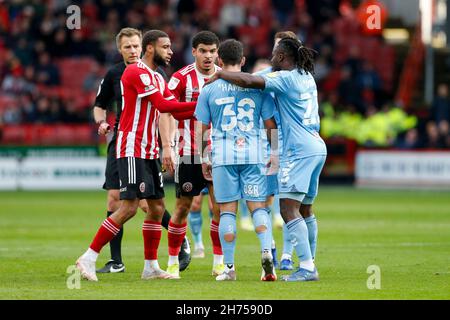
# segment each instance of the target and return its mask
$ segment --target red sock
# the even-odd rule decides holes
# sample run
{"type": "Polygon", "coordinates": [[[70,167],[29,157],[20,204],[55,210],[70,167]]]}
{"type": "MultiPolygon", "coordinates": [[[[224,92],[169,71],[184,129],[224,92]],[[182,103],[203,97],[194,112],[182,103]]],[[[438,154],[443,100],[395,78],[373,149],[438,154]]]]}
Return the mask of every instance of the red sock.
{"type": "Polygon", "coordinates": [[[142,229],[144,242],[144,252],[145,260],[157,260],[157,253],[161,237],[161,222],[155,222],[147,220],[148,221],[144,221],[142,229]]]}
{"type": "Polygon", "coordinates": [[[170,219],[169,223],[168,232],[168,247],[169,255],[172,256],[178,256],[184,238],[185,238],[187,226],[187,223],[181,224],[177,224],[173,223],[170,219]]]}
{"type": "Polygon", "coordinates": [[[222,249],[220,241],[219,232],[219,223],[218,223],[213,220],[211,220],[210,231],[210,236],[212,241],[213,249],[213,253],[217,255],[223,255],[222,249]]]}
{"type": "Polygon", "coordinates": [[[108,218],[104,220],[102,224],[92,242],[90,246],[91,249],[98,253],[100,252],[104,245],[105,245],[113,239],[117,234],[120,230],[121,226],[120,226],[113,221],[109,216],[108,218]]]}

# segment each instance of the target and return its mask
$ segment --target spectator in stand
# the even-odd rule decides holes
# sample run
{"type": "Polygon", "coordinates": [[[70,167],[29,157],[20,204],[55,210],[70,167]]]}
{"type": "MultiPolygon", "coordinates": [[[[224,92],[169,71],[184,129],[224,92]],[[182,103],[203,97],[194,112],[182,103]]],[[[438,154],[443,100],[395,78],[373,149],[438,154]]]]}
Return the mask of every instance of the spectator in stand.
{"type": "Polygon", "coordinates": [[[58,67],[51,62],[49,53],[45,52],[39,56],[39,62],[36,68],[36,79],[38,83],[51,86],[58,85],[60,84],[60,76],[58,67]]]}
{"type": "Polygon", "coordinates": [[[236,38],[238,36],[236,28],[243,25],[245,22],[246,16],[245,11],[243,5],[238,2],[240,1],[234,0],[226,0],[224,5],[222,7],[220,13],[220,32],[228,37],[236,38]]]}
{"type": "MultiPolygon", "coordinates": [[[[339,101],[341,105],[361,105],[360,100],[360,95],[355,82],[354,77],[352,77],[352,72],[350,68],[346,67],[341,70],[341,78],[339,83],[338,88],[339,101]]],[[[362,110],[362,108],[357,108],[362,110]]]]}
{"type": "Polygon", "coordinates": [[[426,131],[427,135],[426,139],[425,148],[432,149],[441,149],[446,147],[446,137],[445,137],[439,133],[439,131],[438,127],[434,121],[429,121],[426,126],[426,131]]]}
{"type": "Polygon", "coordinates": [[[328,21],[335,17],[339,16],[339,8],[341,0],[306,0],[307,10],[311,17],[313,22],[316,27],[323,23],[328,21]]]}
{"type": "Polygon", "coordinates": [[[417,149],[422,147],[422,144],[420,140],[419,132],[417,128],[415,128],[408,130],[405,134],[401,135],[399,135],[395,143],[395,148],[408,150],[411,149],[417,149]]]}
{"type": "Polygon", "coordinates": [[[377,98],[378,97],[382,87],[381,80],[379,75],[376,71],[371,63],[366,60],[363,64],[362,70],[357,74],[356,81],[357,88],[361,92],[362,98],[361,102],[364,109],[364,114],[370,105],[379,105],[377,98]]]}
{"type": "Polygon", "coordinates": [[[92,88],[99,88],[100,82],[102,81],[103,77],[104,76],[103,71],[98,64],[93,64],[93,68],[89,74],[88,74],[83,82],[83,89],[86,93],[92,90],[92,88]]]}
{"type": "Polygon", "coordinates": [[[53,122],[53,121],[50,110],[50,102],[48,97],[42,96],[37,100],[36,111],[36,116],[35,123],[48,124],[53,122]]]}
{"type": "Polygon", "coordinates": [[[284,29],[287,25],[291,18],[293,13],[295,13],[296,7],[295,0],[285,0],[281,1],[277,0],[272,0],[272,7],[273,7],[275,11],[275,15],[278,21],[281,28],[282,29],[284,29]]]}
{"type": "Polygon", "coordinates": [[[19,105],[21,106],[22,118],[23,122],[26,123],[33,123],[36,119],[36,107],[34,101],[34,100],[31,94],[25,94],[19,97],[19,105]]]}
{"type": "Polygon", "coordinates": [[[437,91],[437,95],[434,99],[431,110],[431,115],[430,120],[433,120],[436,124],[438,128],[439,133],[444,136],[448,136],[449,134],[450,112],[450,108],[449,89],[447,84],[441,83],[438,87],[437,91]]]}
{"type": "Polygon", "coordinates": [[[49,53],[54,57],[58,58],[66,56],[69,54],[69,42],[66,31],[64,28],[59,28],[54,35],[54,39],[52,44],[49,48],[49,53]]]}

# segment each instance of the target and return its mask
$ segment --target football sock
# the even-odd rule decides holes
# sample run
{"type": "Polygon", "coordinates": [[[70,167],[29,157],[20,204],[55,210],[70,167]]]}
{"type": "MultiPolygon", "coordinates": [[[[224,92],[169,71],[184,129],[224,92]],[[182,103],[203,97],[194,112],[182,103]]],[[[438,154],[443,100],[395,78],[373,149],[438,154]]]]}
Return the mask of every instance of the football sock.
{"type": "Polygon", "coordinates": [[[214,254],[213,257],[213,265],[223,264],[224,258],[224,257],[225,256],[221,255],[214,254]]]}
{"type": "MultiPolygon", "coordinates": [[[[310,260],[312,261],[311,251],[308,238],[308,230],[305,222],[303,218],[297,218],[290,221],[286,224],[290,234],[291,240],[295,249],[300,262],[301,262],[300,266],[302,266],[302,262],[307,264],[307,266],[310,266],[308,262],[310,260]]],[[[305,268],[312,271],[309,267],[305,268]]]]}
{"type": "Polygon", "coordinates": [[[195,247],[203,247],[202,236],[202,218],[201,211],[191,211],[188,216],[188,220],[190,229],[193,237],[195,247]]]}
{"type": "Polygon", "coordinates": [[[252,212],[252,217],[255,228],[258,238],[260,242],[261,252],[265,250],[271,251],[272,245],[272,231],[271,218],[267,209],[265,208],[258,208],[252,212]],[[262,232],[257,232],[258,227],[265,227],[265,230],[261,231],[262,232]]]}
{"type": "MultiPolygon", "coordinates": [[[[115,261],[116,263],[121,264],[122,262],[121,249],[121,245],[123,234],[123,225],[122,227],[115,237],[110,241],[110,245],[111,259],[115,261]]],[[[108,217],[114,213],[113,211],[107,211],[107,217],[108,217]]]]}
{"type": "Polygon", "coordinates": [[[157,253],[161,237],[162,229],[160,223],[148,220],[143,223],[142,229],[144,244],[144,254],[145,260],[157,260],[157,253]]]}
{"type": "Polygon", "coordinates": [[[289,231],[286,224],[284,224],[283,227],[283,254],[285,254],[291,256],[293,251],[293,246],[291,242],[291,237],[290,239],[289,231]]]}
{"type": "Polygon", "coordinates": [[[105,245],[110,241],[118,234],[120,230],[120,226],[115,223],[112,219],[108,217],[108,218],[104,220],[93,240],[93,241],[90,246],[91,249],[96,252],[99,253],[103,247],[105,245]]]}
{"type": "Polygon", "coordinates": [[[210,229],[210,235],[212,243],[214,256],[215,255],[223,255],[222,247],[221,245],[219,233],[219,223],[218,223],[213,220],[211,220],[210,229]]]}
{"type": "Polygon", "coordinates": [[[304,219],[308,229],[308,235],[311,251],[313,261],[315,259],[317,242],[318,234],[318,227],[316,218],[314,214],[304,219]]]}
{"type": "Polygon", "coordinates": [[[160,269],[159,264],[157,260],[145,260],[144,263],[144,269],[148,270],[151,269],[160,269]]]}
{"type": "Polygon", "coordinates": [[[310,260],[302,261],[300,263],[300,268],[306,269],[306,270],[310,271],[314,271],[315,267],[314,263],[312,259],[308,259],[310,260]]]}
{"type": "Polygon", "coordinates": [[[90,248],[88,248],[88,250],[84,253],[83,258],[88,260],[96,262],[95,261],[97,260],[99,253],[96,252],[90,248]]]}
{"type": "Polygon", "coordinates": [[[187,224],[187,223],[180,224],[176,224],[171,221],[169,222],[168,235],[168,248],[169,256],[176,256],[178,257],[182,243],[186,234],[187,224]]]}
{"type": "Polygon", "coordinates": [[[236,214],[229,212],[223,212],[220,217],[219,230],[219,234],[223,252],[224,256],[224,263],[230,265],[234,264],[234,257],[236,242],[236,214]],[[234,237],[233,241],[225,241],[225,234],[233,233],[234,237]]]}

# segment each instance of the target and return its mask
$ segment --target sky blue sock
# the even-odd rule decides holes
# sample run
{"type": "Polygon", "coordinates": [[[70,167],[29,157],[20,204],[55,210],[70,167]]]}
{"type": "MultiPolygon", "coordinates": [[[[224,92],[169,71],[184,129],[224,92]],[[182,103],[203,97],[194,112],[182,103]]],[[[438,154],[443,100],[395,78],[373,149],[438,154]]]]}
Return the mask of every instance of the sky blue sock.
{"type": "Polygon", "coordinates": [[[293,255],[292,254],[293,250],[293,246],[291,242],[291,237],[290,239],[289,231],[286,224],[284,224],[283,227],[283,254],[293,255]]]}
{"type": "Polygon", "coordinates": [[[318,230],[317,221],[315,216],[314,214],[304,219],[308,229],[308,235],[311,251],[311,253],[314,260],[316,253],[317,240],[318,234],[318,230]]]}
{"type": "Polygon", "coordinates": [[[298,257],[300,261],[307,261],[312,259],[310,247],[308,237],[308,229],[305,222],[303,218],[297,218],[290,221],[286,224],[289,231],[290,237],[293,241],[293,245],[296,251],[298,257]]]}
{"type": "Polygon", "coordinates": [[[222,212],[220,216],[219,231],[219,235],[222,247],[224,258],[224,264],[234,264],[234,258],[236,243],[236,214],[229,212],[222,212]],[[224,235],[230,233],[234,233],[234,240],[230,242],[225,241],[224,235]]]}
{"type": "Polygon", "coordinates": [[[202,218],[201,211],[191,211],[188,216],[188,221],[189,225],[194,241],[194,243],[198,244],[202,243],[202,218]]]}
{"type": "Polygon", "coordinates": [[[271,216],[266,208],[258,208],[252,212],[252,217],[255,228],[255,231],[258,226],[265,226],[266,230],[262,232],[256,233],[260,242],[261,252],[265,250],[271,251],[272,245],[272,233],[271,216]]]}

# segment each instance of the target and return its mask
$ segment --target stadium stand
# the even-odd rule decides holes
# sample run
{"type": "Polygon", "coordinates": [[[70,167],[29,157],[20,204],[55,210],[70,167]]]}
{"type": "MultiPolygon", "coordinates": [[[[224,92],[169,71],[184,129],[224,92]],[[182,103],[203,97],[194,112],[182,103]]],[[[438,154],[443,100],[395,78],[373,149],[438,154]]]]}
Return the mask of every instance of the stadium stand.
{"type": "MultiPolygon", "coordinates": [[[[190,51],[190,37],[199,29],[208,29],[217,33],[221,39],[236,37],[245,44],[247,60],[245,71],[250,71],[257,58],[267,58],[271,55],[273,36],[279,30],[294,30],[306,44],[318,51],[318,83],[322,105],[333,100],[333,109],[337,112],[355,112],[367,118],[384,110],[394,104],[395,98],[403,100],[408,99],[408,87],[404,85],[397,89],[398,80],[395,76],[399,64],[394,47],[385,43],[380,35],[367,35],[356,18],[357,8],[351,6],[350,1],[319,1],[299,0],[287,1],[282,7],[277,1],[261,0],[246,1],[223,0],[207,1],[203,0],[157,1],[136,1],[129,5],[127,1],[84,0],[70,2],[80,6],[82,14],[82,25],[80,30],[68,30],[65,25],[67,17],[66,8],[69,2],[53,0],[31,2],[19,0],[12,2],[0,2],[0,127],[3,132],[1,144],[21,144],[38,143],[65,144],[59,140],[72,141],[60,126],[80,125],[78,134],[83,137],[72,142],[94,144],[98,142],[91,119],[91,108],[101,77],[107,67],[119,60],[113,36],[125,25],[145,30],[153,28],[163,29],[171,36],[174,52],[171,67],[166,70],[169,75],[178,68],[192,62],[190,51]],[[30,140],[27,129],[24,134],[19,131],[34,126],[50,126],[50,132],[42,129],[30,131],[56,136],[53,140],[48,138],[30,140]],[[89,127],[92,134],[86,134],[89,127]],[[345,92],[353,94],[346,97],[345,92]]],[[[426,125],[418,128],[420,135],[427,135],[426,125]]],[[[405,69],[401,79],[413,77],[405,69]]],[[[425,119],[431,115],[426,112],[418,115],[425,119]]]]}

